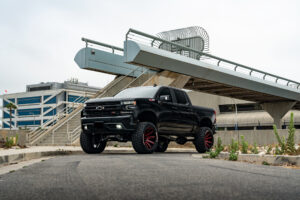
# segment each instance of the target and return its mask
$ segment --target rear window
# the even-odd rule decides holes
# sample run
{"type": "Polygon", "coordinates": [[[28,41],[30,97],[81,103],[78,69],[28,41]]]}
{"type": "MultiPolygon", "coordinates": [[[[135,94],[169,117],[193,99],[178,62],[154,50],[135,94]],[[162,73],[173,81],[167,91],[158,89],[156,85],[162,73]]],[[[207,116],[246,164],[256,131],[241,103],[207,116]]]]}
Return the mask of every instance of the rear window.
{"type": "Polygon", "coordinates": [[[182,104],[187,104],[187,100],[184,92],[179,90],[174,90],[175,96],[177,100],[177,103],[182,104]]]}
{"type": "Polygon", "coordinates": [[[122,91],[113,97],[118,98],[154,98],[154,97],[156,93],[159,88],[158,87],[154,87],[150,86],[152,87],[141,87],[129,88],[122,91]]]}

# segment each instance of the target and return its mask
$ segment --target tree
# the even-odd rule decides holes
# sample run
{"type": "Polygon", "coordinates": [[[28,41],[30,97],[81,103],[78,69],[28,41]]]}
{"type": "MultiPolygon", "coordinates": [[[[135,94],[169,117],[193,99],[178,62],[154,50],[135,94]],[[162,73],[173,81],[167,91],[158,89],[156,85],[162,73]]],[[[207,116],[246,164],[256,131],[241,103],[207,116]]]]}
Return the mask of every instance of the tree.
{"type": "Polygon", "coordinates": [[[10,119],[10,129],[11,131],[12,119],[12,110],[18,109],[17,108],[17,106],[12,103],[9,103],[4,106],[5,108],[9,109],[10,119]]]}

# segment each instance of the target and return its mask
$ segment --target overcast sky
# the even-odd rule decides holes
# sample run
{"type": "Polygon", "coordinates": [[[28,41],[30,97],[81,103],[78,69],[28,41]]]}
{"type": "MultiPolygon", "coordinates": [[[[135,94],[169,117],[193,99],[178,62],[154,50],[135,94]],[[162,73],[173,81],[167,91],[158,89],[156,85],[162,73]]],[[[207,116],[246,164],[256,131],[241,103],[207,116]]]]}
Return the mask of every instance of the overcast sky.
{"type": "Polygon", "coordinates": [[[251,0],[247,1],[233,0],[220,1],[180,0],[94,0],[25,0],[0,0],[0,95],[7,89],[9,93],[25,91],[25,85],[34,83],[56,81],[61,82],[75,76],[79,81],[86,82],[93,86],[103,87],[113,79],[111,75],[79,69],[73,60],[77,51],[85,46],[80,37],[85,37],[122,47],[126,32],[130,28],[134,28],[150,34],[154,34],[163,31],[192,26],[200,26],[206,29],[210,37],[210,53],[228,59],[300,82],[300,1],[273,1],[251,0]]]}

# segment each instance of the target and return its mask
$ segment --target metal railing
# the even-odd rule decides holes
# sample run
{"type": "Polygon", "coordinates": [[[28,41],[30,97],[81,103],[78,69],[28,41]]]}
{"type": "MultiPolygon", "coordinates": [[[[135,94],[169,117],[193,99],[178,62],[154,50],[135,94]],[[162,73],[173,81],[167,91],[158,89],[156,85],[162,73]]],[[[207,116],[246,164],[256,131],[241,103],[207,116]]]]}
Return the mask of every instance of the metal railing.
{"type": "Polygon", "coordinates": [[[58,121],[64,118],[74,110],[74,104],[78,106],[75,107],[77,107],[85,102],[87,97],[81,96],[80,96],[72,102],[68,102],[65,108],[61,110],[54,115],[46,121],[44,122],[42,126],[39,127],[39,128],[32,131],[28,134],[28,137],[29,143],[35,140],[36,139],[50,128],[56,124],[57,122],[58,121]],[[71,107],[67,105],[69,104],[73,104],[73,106],[71,107]]]}
{"type": "Polygon", "coordinates": [[[112,53],[115,54],[119,54],[123,55],[123,51],[124,51],[122,48],[115,46],[107,44],[93,40],[85,38],[82,38],[82,41],[84,41],[86,45],[86,47],[92,46],[92,44],[96,45],[102,49],[102,50],[106,50],[107,52],[107,50],[112,53]]]}
{"type": "MultiPolygon", "coordinates": [[[[80,105],[75,109],[67,110],[71,108],[67,107],[65,108],[52,118],[43,124],[43,127],[36,131],[32,131],[29,135],[28,139],[29,143],[34,143],[38,140],[45,136],[50,128],[51,128],[55,125],[61,120],[68,116],[71,116],[66,120],[65,120],[63,124],[61,124],[53,129],[52,131],[51,129],[52,137],[52,142],[54,142],[54,132],[59,128],[70,121],[76,114],[80,113],[83,107],[83,103],[87,100],[84,100],[84,102],[78,104],[80,105]],[[62,115],[58,114],[61,113],[62,115]]],[[[91,98],[99,98],[108,93],[109,90],[126,78],[131,77],[138,70],[142,70],[143,72],[129,83],[126,85],[120,88],[116,93],[117,93],[128,87],[142,76],[148,73],[149,69],[146,69],[142,67],[137,67],[125,76],[124,76],[119,79],[113,84],[108,87],[104,90],[99,91],[99,93],[97,93],[91,98]]],[[[73,130],[78,129],[82,126],[80,124],[73,130]]],[[[77,139],[74,137],[72,137],[72,139],[77,139]]],[[[154,75],[150,73],[149,73],[149,74],[154,75]]],[[[80,99],[80,96],[79,98],[76,99],[80,99]]]]}
{"type": "MultiPolygon", "coordinates": [[[[209,63],[214,65],[232,70],[238,72],[246,74],[253,77],[259,78],[263,80],[271,81],[277,84],[288,86],[296,89],[300,89],[300,83],[286,78],[269,73],[253,68],[222,58],[206,53],[198,51],[194,49],[169,41],[165,40],[149,34],[133,29],[129,29],[126,35],[126,41],[130,40],[138,43],[157,48],[160,48],[162,44],[171,46],[169,49],[173,49],[175,47],[181,51],[172,52],[183,56],[190,57],[184,52],[186,51],[195,53],[199,55],[198,58],[204,56],[210,60],[209,63]]],[[[165,48],[161,50],[166,50],[165,48]]]]}

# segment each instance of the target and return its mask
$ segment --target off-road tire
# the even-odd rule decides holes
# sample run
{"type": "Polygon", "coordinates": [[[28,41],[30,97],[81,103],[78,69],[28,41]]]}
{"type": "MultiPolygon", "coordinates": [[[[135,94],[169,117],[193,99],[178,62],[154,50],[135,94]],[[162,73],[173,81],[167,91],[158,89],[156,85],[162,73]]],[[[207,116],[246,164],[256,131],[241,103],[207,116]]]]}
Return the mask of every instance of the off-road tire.
{"type": "Polygon", "coordinates": [[[165,152],[167,150],[169,142],[171,142],[167,139],[165,138],[161,138],[158,140],[158,144],[156,149],[155,152],[165,152]]]}
{"type": "Polygon", "coordinates": [[[156,126],[153,123],[149,122],[140,122],[138,125],[137,130],[132,135],[132,145],[135,151],[139,154],[150,154],[154,152],[156,150],[158,141],[158,135],[156,126]],[[144,141],[144,133],[146,136],[145,131],[150,128],[153,129],[155,137],[152,145],[151,148],[147,147],[147,146],[144,141]]]}
{"type": "Polygon", "coordinates": [[[212,130],[208,127],[201,127],[197,133],[195,134],[195,138],[194,143],[196,150],[200,153],[204,153],[210,150],[213,146],[213,134],[212,130]],[[211,133],[212,139],[212,143],[210,148],[207,148],[205,144],[205,136],[208,131],[210,135],[211,133]]]}
{"type": "Polygon", "coordinates": [[[92,140],[93,139],[91,138],[96,136],[89,135],[82,132],[80,136],[80,143],[81,147],[85,153],[91,154],[95,154],[103,152],[106,146],[106,141],[101,141],[99,142],[99,146],[98,148],[94,148],[92,140]]]}

